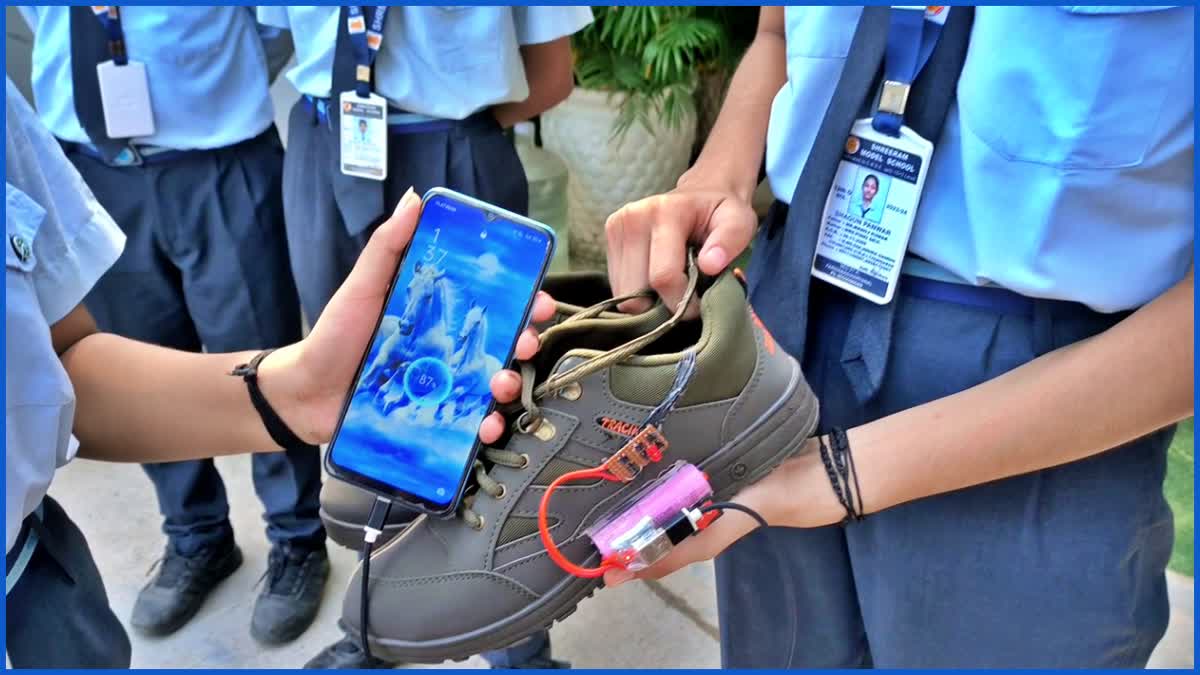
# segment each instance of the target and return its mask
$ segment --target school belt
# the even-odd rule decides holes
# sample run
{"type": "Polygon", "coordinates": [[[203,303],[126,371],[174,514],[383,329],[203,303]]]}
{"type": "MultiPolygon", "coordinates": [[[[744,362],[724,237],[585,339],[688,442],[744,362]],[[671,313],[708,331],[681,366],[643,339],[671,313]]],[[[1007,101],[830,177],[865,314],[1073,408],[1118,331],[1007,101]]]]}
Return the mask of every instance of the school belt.
{"type": "MultiPolygon", "coordinates": [[[[929,271],[935,269],[934,264],[910,256],[905,260],[898,292],[907,296],[973,307],[1007,315],[1013,315],[1032,320],[1040,308],[1061,316],[1085,315],[1095,312],[1081,303],[1054,299],[1032,298],[999,286],[978,286],[961,282],[939,279],[929,275],[929,271]]],[[[942,271],[946,276],[950,273],[942,271]]]]}
{"type": "Polygon", "coordinates": [[[65,152],[75,151],[101,161],[113,167],[126,167],[161,164],[172,162],[194,156],[256,143],[276,133],[273,124],[260,134],[229,146],[217,148],[183,150],[145,144],[128,143],[115,158],[110,159],[97,147],[89,143],[80,143],[59,139],[59,143],[65,152]]]}
{"type": "MultiPolygon", "coordinates": [[[[487,108],[475,113],[462,120],[436,118],[405,111],[390,106],[387,118],[389,133],[396,134],[415,134],[453,131],[457,129],[470,131],[499,128],[487,108]]],[[[332,99],[303,95],[302,100],[307,108],[314,116],[315,122],[332,129],[332,123],[329,111],[332,99]]]]}
{"type": "Polygon", "coordinates": [[[31,525],[34,519],[41,519],[44,505],[40,502],[37,508],[23,520],[18,534],[13,546],[6,554],[6,596],[15,586],[27,566],[38,543],[37,529],[31,525]]]}

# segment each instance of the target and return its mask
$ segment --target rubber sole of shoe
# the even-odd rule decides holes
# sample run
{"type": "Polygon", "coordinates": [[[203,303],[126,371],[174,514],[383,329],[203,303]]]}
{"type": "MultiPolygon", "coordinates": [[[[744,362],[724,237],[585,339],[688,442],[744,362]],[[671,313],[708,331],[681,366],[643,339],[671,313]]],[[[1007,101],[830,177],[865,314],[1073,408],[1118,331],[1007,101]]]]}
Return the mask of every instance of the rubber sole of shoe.
{"type": "MultiPolygon", "coordinates": [[[[745,487],[764,477],[801,449],[816,426],[819,410],[815,397],[804,380],[798,364],[792,361],[793,372],[787,393],[752,425],[698,466],[711,477],[724,470],[732,480],[714,493],[716,501],[728,500],[745,487]],[[751,462],[750,455],[761,460],[751,462]]],[[[414,642],[368,637],[373,655],[394,662],[417,663],[435,663],[467,660],[471,655],[504,648],[569,617],[582,601],[591,596],[602,583],[601,579],[582,579],[568,576],[534,603],[514,615],[488,626],[457,636],[434,641],[414,642]]],[[[345,626],[347,634],[356,640],[360,640],[360,632],[351,626],[345,626]]]]}
{"type": "Polygon", "coordinates": [[[225,580],[241,567],[243,560],[243,555],[239,547],[235,546],[231,554],[227,559],[227,564],[217,572],[218,578],[208,592],[192,607],[169,623],[148,625],[137,622],[131,617],[130,624],[139,634],[150,637],[163,637],[174,633],[179,630],[191,620],[199,611],[207,600],[208,596],[225,580]]]}

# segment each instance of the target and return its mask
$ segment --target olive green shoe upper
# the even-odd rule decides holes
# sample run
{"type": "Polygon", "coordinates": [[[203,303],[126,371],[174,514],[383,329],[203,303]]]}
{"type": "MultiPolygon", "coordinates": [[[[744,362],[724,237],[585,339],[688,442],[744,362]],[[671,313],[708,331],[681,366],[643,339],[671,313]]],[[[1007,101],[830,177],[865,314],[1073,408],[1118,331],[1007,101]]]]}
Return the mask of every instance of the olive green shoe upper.
{"type": "MultiPolygon", "coordinates": [[[[682,368],[694,368],[684,390],[659,426],[669,442],[664,459],[630,483],[568,484],[555,492],[550,510],[551,534],[567,557],[583,565],[597,565],[599,557],[583,533],[587,526],[678,459],[691,462],[705,470],[719,498],[727,498],[767,473],[800,448],[816,424],[817,405],[794,360],[779,349],[750,313],[743,285],[726,273],[702,293],[700,320],[680,323],[672,316],[659,323],[584,311],[546,331],[537,361],[522,370],[539,385],[527,394],[515,430],[502,448],[487,448],[475,473],[476,486],[453,519],[420,518],[402,535],[372,556],[369,636],[374,650],[383,658],[426,662],[460,658],[510,644],[567,615],[600,581],[571,577],[552,564],[537,534],[537,507],[548,483],[569,471],[597,466],[614,453],[669,395],[682,368]]],[[[355,577],[344,602],[343,621],[352,634],[359,631],[359,582],[355,577]]]]}

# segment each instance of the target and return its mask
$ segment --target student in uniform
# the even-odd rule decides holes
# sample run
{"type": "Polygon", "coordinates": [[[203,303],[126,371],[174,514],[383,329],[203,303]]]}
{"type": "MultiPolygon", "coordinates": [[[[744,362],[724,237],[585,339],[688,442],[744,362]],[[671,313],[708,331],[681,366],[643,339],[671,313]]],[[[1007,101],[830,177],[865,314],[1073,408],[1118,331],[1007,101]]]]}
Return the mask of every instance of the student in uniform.
{"type": "MultiPolygon", "coordinates": [[[[24,14],[35,34],[32,81],[39,115],[97,197],[128,237],[124,253],[92,290],[85,302],[101,329],[150,343],[191,351],[223,351],[281,346],[300,339],[300,305],[288,261],[281,192],[283,157],[268,90],[271,67],[281,68],[290,53],[278,30],[258,26],[251,7],[122,7],[118,10],[84,7],[24,7],[24,14]],[[144,67],[148,99],[137,101],[132,112],[105,115],[97,65],[115,60],[128,59],[113,70],[128,74],[144,67]],[[144,112],[152,116],[153,133],[132,138],[109,138],[109,130],[136,121],[144,112]]],[[[213,589],[243,563],[229,520],[225,487],[211,459],[145,465],[157,493],[168,541],[158,572],[139,595],[130,620],[135,629],[151,635],[167,635],[187,623],[213,589]]],[[[253,475],[272,545],[263,588],[256,602],[250,633],[261,642],[273,644],[294,639],[310,624],[317,611],[329,571],[323,527],[318,515],[321,469],[318,448],[309,445],[253,457],[253,475]]],[[[185,445],[193,442],[184,436],[168,442],[185,445]]],[[[196,412],[184,403],[178,414],[196,412]]]]}
{"type": "MultiPolygon", "coordinates": [[[[821,402],[820,439],[738,498],[779,527],[751,533],[751,519],[724,517],[643,576],[649,579],[715,554],[725,667],[1143,667],[1168,624],[1164,569],[1172,548],[1172,517],[1161,490],[1173,424],[1193,414],[1194,322],[1194,7],[977,7],[952,7],[925,70],[911,89],[890,70],[898,10],[879,7],[767,8],[704,151],[673,192],[627,206],[608,220],[609,268],[617,294],[650,284],[676,302],[684,288],[685,247],[694,242],[702,271],[716,274],[755,240],[749,279],[753,306],[780,344],[796,355],[821,402]],[[859,143],[846,140],[857,116],[886,124],[886,114],[898,115],[935,147],[894,299],[885,305],[810,275],[832,179],[859,143]],[[767,176],[778,201],[760,228],[750,205],[765,149],[767,176]],[[852,460],[851,487],[825,461],[833,456],[852,460]],[[876,111],[873,82],[881,61],[888,73],[876,111]],[[789,594],[776,554],[792,569],[789,594]]],[[[892,177],[886,219],[892,212],[900,179],[892,177]]],[[[610,585],[630,576],[610,573],[610,585]]]]}
{"type": "MultiPolygon", "coordinates": [[[[375,7],[326,7],[259,7],[260,22],[291,30],[297,63],[286,75],[303,95],[290,112],[284,175],[285,208],[292,262],[305,315],[315,320],[353,263],[374,227],[385,215],[384,206],[412,185],[419,193],[436,186],[448,187],[521,214],[528,210],[528,185],[507,129],[517,122],[532,118],[566,98],[574,86],[568,37],[592,21],[589,7],[485,7],[392,6],[381,17],[375,7]],[[370,164],[360,144],[342,144],[342,138],[357,138],[353,117],[341,114],[348,104],[373,95],[386,106],[387,129],[378,145],[386,145],[386,178],[382,180],[343,174],[343,163],[370,164]],[[354,133],[342,133],[344,122],[354,133]]],[[[566,665],[549,659],[548,639],[544,636],[487,657],[494,666],[550,667],[566,665]]],[[[307,665],[311,667],[391,667],[362,653],[355,640],[344,640],[325,650],[307,665]]]]}
{"type": "MultiPolygon", "coordinates": [[[[369,340],[394,270],[416,224],[420,200],[411,192],[371,239],[342,289],[329,303],[325,317],[305,339],[273,351],[193,354],[99,332],[81,301],[128,242],[9,79],[6,96],[6,660],[17,668],[130,667],[130,641],[109,605],[101,578],[82,534],[59,505],[46,494],[56,469],[74,457],[123,462],[179,461],[255,451],[279,454],[294,444],[327,443],[360,355],[369,340]],[[249,392],[258,390],[274,418],[256,411],[249,392]],[[231,372],[248,363],[255,375],[231,372]],[[180,436],[192,441],[187,445],[171,442],[180,436]]],[[[511,372],[493,379],[497,400],[512,401],[520,392],[511,372]]],[[[485,419],[479,437],[493,443],[505,428],[502,419],[485,419]]],[[[531,329],[519,340],[518,351],[528,358],[537,350],[537,336],[531,329]]],[[[535,304],[534,315],[545,321],[553,312],[553,302],[543,296],[535,304]]]]}

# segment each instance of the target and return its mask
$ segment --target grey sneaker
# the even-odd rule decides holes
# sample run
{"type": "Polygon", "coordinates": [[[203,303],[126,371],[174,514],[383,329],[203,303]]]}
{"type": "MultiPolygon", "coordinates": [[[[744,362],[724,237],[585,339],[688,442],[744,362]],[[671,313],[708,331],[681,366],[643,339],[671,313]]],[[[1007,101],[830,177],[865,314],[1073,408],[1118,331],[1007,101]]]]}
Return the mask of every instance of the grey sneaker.
{"type": "MultiPolygon", "coordinates": [[[[726,499],[760,478],[800,449],[817,424],[817,403],[796,362],[774,343],[750,311],[743,286],[730,274],[724,274],[702,292],[700,320],[683,322],[660,307],[634,318],[604,313],[620,299],[574,313],[543,333],[538,360],[521,366],[527,387],[504,448],[486,448],[474,474],[476,484],[453,519],[420,518],[372,557],[371,599],[368,635],[373,653],[387,661],[438,662],[505,647],[565,617],[600,584],[600,580],[576,578],[563,572],[548,558],[537,532],[538,503],[547,485],[566,472],[599,466],[654,414],[666,414],[657,425],[670,443],[664,463],[652,465],[630,483],[573,484],[555,493],[550,531],[566,556],[581,565],[595,566],[600,556],[582,532],[601,515],[677,460],[691,461],[706,472],[719,499],[726,499]]],[[[343,605],[343,623],[354,640],[361,634],[357,572],[343,605]]]]}

